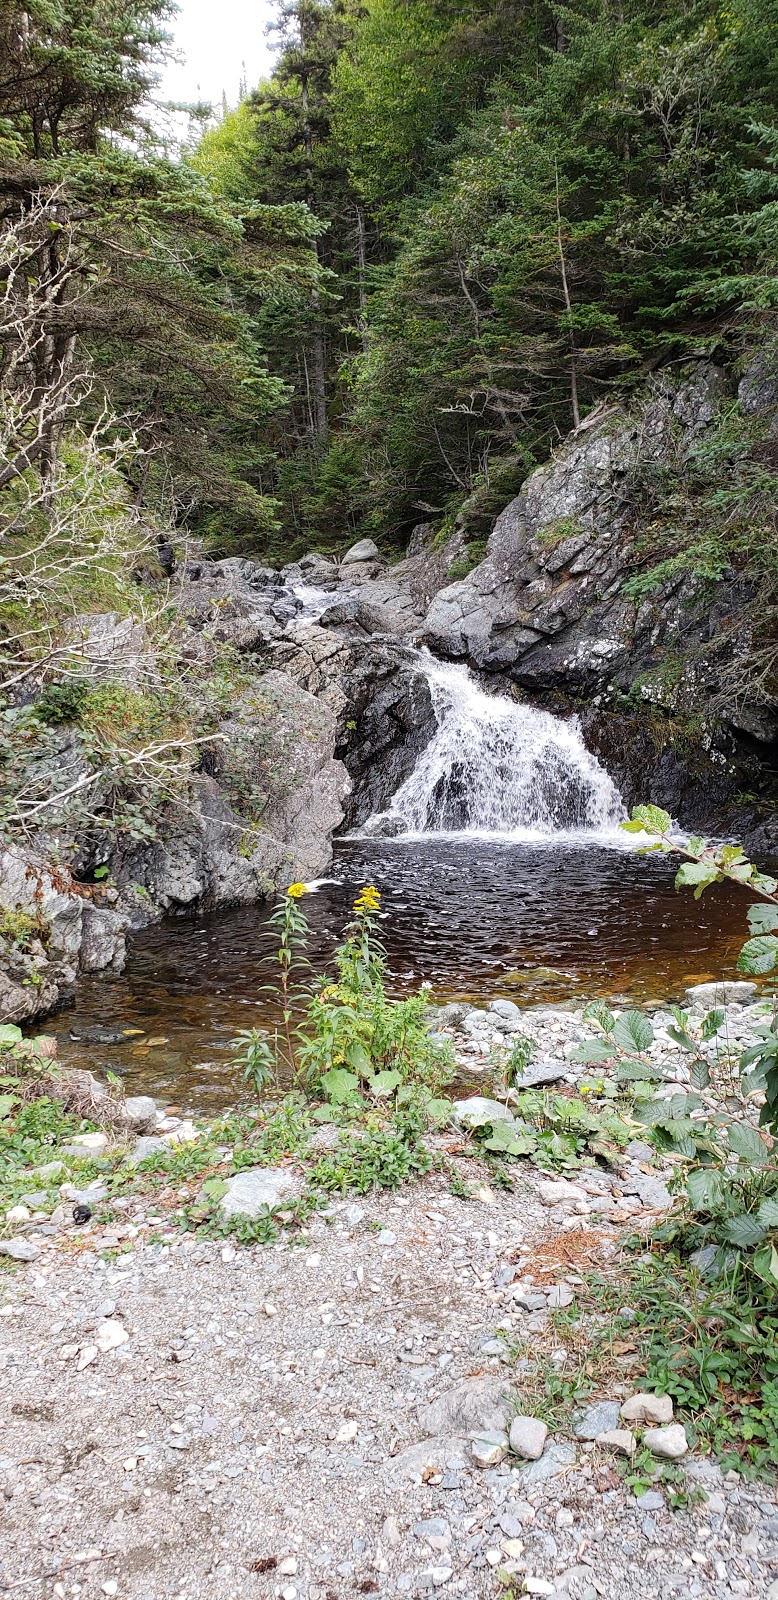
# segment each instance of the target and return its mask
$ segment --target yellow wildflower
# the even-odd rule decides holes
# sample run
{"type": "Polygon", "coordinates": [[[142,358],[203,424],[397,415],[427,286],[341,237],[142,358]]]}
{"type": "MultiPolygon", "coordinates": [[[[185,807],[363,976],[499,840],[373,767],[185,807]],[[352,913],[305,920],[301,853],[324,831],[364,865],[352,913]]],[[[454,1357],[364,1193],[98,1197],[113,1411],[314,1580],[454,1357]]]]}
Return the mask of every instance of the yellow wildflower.
{"type": "Polygon", "coordinates": [[[377,912],[380,908],[381,895],[379,891],[372,885],[368,885],[361,890],[354,903],[354,911],[358,913],[366,913],[377,912]]]}
{"type": "Polygon", "coordinates": [[[286,894],[293,899],[298,899],[302,897],[308,892],[307,887],[304,883],[297,882],[290,885],[286,890],[286,894]]]}

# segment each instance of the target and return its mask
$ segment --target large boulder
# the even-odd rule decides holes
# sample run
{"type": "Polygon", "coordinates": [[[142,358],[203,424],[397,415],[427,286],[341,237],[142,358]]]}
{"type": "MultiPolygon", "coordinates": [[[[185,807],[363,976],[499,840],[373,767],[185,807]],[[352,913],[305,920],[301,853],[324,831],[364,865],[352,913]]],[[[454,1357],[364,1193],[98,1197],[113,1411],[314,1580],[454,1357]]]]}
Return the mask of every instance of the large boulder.
{"type": "Polygon", "coordinates": [[[332,832],[342,823],[350,783],[345,768],[334,756],[336,725],[334,713],[283,672],[274,670],[261,676],[221,727],[211,771],[194,776],[187,808],[171,807],[167,827],[153,842],[132,847],[115,870],[123,892],[131,894],[140,885],[155,905],[163,910],[248,903],[267,897],[276,883],[318,876],[330,862],[332,832]]]}

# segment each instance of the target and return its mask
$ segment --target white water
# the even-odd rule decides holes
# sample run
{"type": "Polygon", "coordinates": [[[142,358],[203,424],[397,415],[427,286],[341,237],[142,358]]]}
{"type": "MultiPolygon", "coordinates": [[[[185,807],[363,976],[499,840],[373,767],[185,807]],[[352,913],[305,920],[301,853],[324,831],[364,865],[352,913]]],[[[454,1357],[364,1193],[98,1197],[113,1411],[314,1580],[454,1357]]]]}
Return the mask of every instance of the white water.
{"type": "Polygon", "coordinates": [[[466,666],[440,663],[423,650],[417,660],[429,683],[438,727],[413,772],[395,794],[387,811],[367,823],[364,832],[399,832],[412,835],[463,833],[539,838],[581,834],[613,835],[626,811],[618,791],[609,776],[583,742],[577,719],[564,720],[504,696],[487,695],[475,682],[466,666]]]}

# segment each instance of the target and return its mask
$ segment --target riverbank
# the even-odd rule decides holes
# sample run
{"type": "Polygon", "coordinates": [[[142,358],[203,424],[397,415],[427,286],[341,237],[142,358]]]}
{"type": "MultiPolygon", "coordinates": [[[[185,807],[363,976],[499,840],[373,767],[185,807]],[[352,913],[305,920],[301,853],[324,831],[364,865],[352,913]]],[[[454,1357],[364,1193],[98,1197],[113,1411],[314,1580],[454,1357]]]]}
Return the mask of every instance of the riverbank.
{"type": "Polygon", "coordinates": [[[521,1011],[509,1000],[440,1009],[428,1019],[431,1047],[475,1092],[450,1099],[439,1084],[416,1122],[374,1094],[362,1103],[294,1093],[202,1123],[103,1085],[76,1106],[64,1073],[60,1102],[28,1099],[3,1150],[0,1325],[10,1416],[1,1460],[9,1538],[0,1572],[6,1585],[50,1574],[55,1592],[149,1600],[165,1593],[198,1600],[261,1596],[314,1600],[344,1593],[494,1595],[507,1591],[624,1600],[636,1595],[761,1596],[778,1572],[774,1472],[756,1461],[746,1369],[732,1372],[739,1408],[690,1383],[700,1343],[682,1309],[724,1289],[707,1275],[712,1256],[666,1255],[661,1229],[689,1214],[683,1185],[689,1159],[668,1146],[668,1122],[685,1112],[705,1135],[726,1107],[743,1128],[754,1128],[754,1106],[732,1079],[736,1056],[756,1038],[766,1007],[753,984],[701,985],[687,995],[686,1027],[711,1081],[701,1096],[690,1087],[690,1056],[671,1036],[672,1014],[544,1007],[521,1011]],[[642,1077],[624,1076],[624,1050],[593,1063],[610,1026],[631,1027],[642,1077]],[[665,1397],[652,1421],[630,1397],[645,1390],[665,1397]]]}

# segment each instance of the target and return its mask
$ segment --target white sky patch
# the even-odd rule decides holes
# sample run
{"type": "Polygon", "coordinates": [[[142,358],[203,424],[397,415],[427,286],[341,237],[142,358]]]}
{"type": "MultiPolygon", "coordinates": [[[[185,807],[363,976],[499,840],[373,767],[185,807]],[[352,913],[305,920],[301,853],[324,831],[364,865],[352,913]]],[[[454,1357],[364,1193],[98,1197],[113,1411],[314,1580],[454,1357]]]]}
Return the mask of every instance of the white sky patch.
{"type": "Polygon", "coordinates": [[[272,69],[276,56],[265,30],[268,22],[275,19],[276,8],[272,0],[179,0],[179,12],[167,25],[174,38],[175,50],[182,60],[171,62],[162,69],[160,85],[155,94],[156,100],[182,102],[211,101],[218,112],[224,94],[231,108],[238,103],[240,82],[244,77],[250,89],[272,69]]]}

